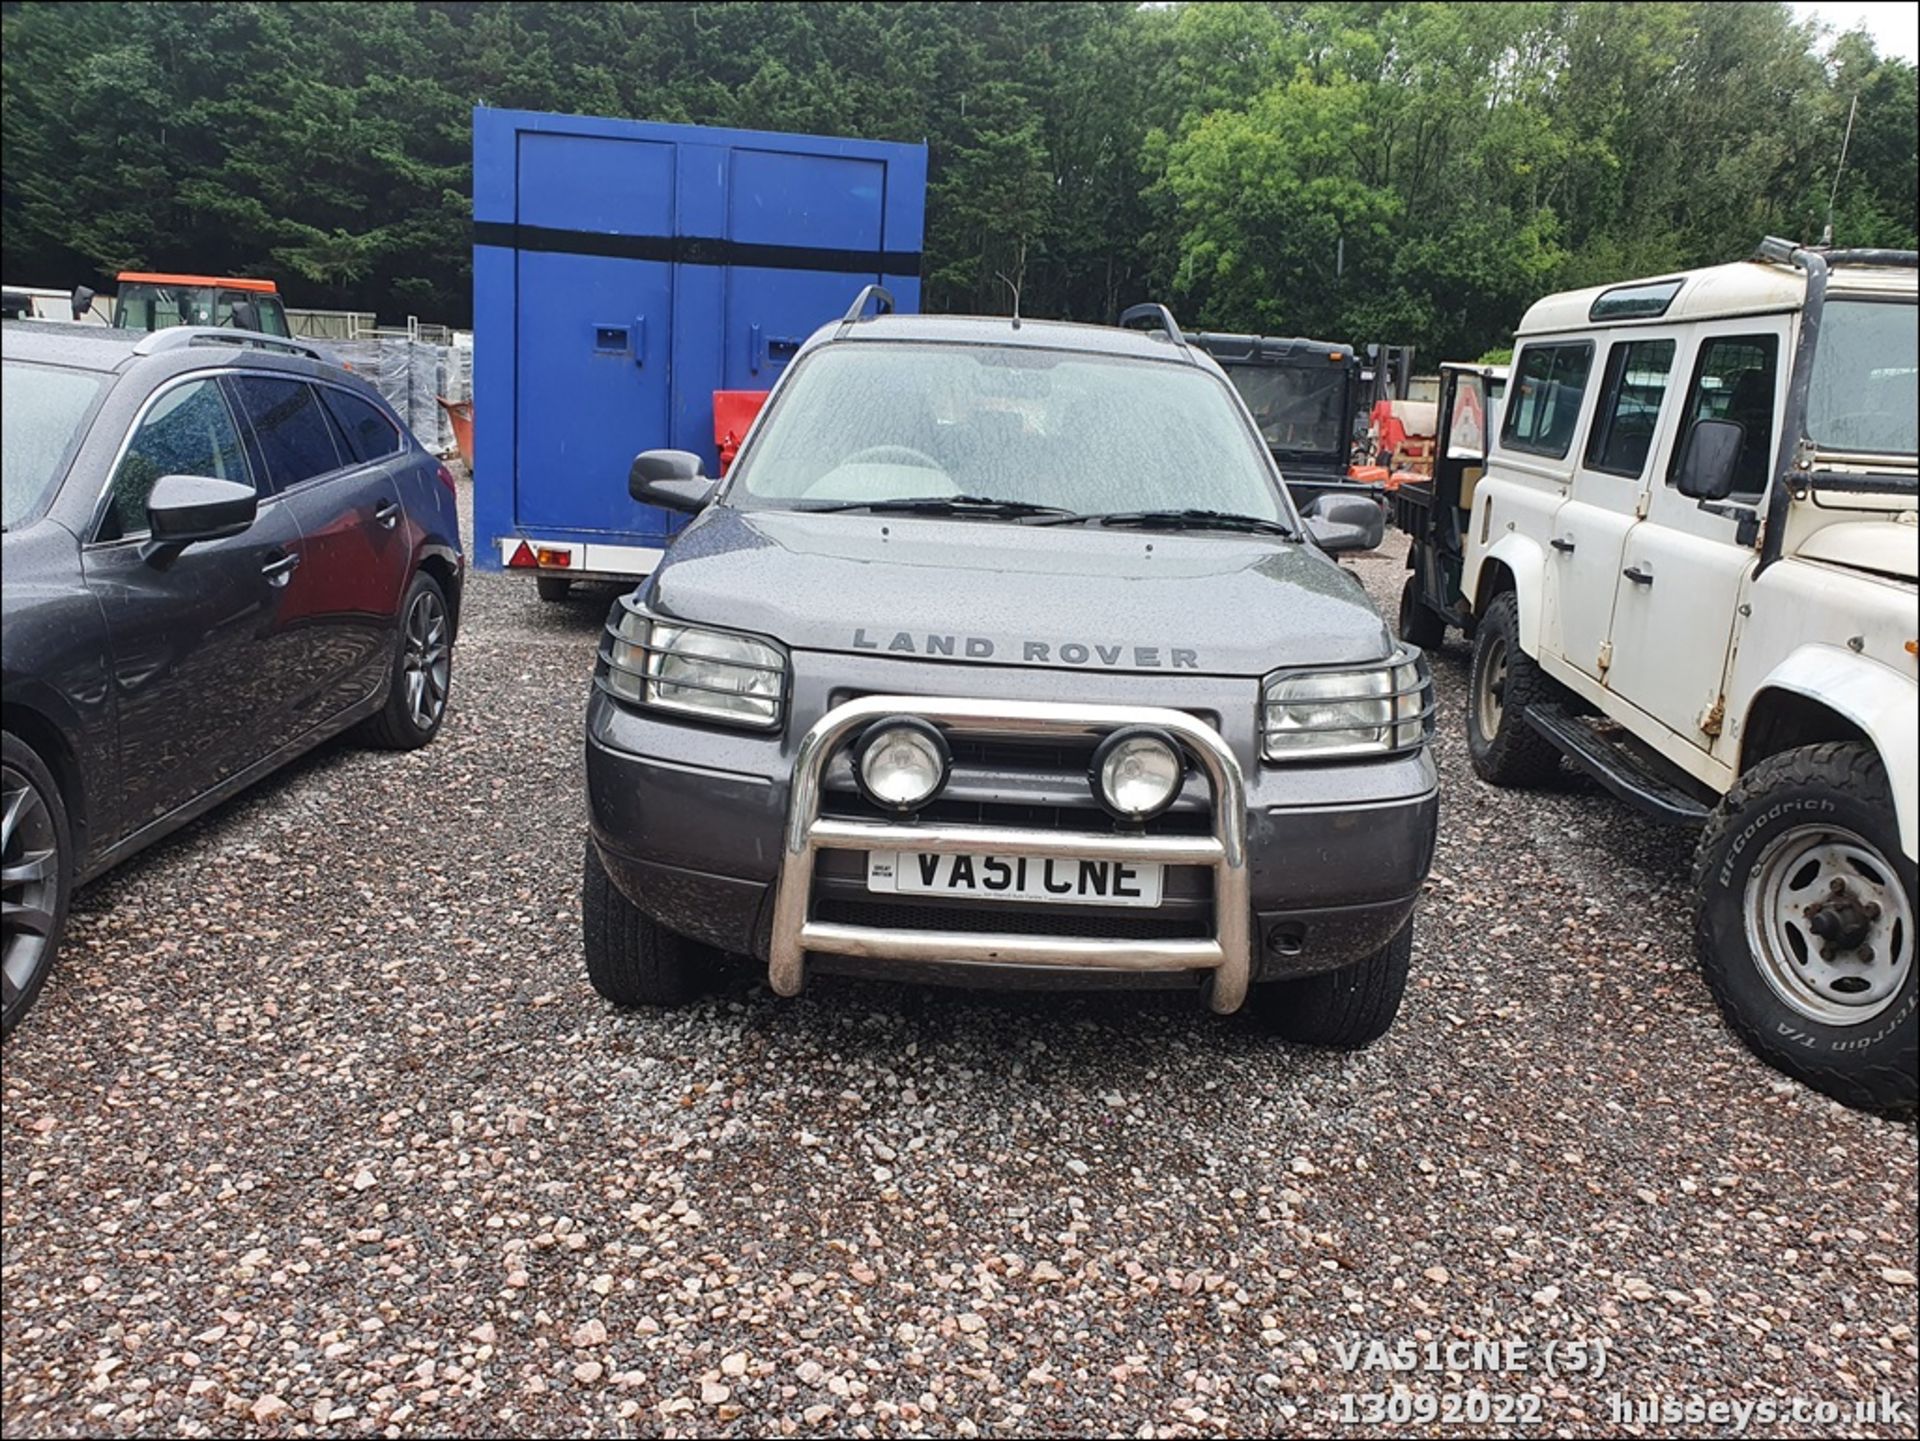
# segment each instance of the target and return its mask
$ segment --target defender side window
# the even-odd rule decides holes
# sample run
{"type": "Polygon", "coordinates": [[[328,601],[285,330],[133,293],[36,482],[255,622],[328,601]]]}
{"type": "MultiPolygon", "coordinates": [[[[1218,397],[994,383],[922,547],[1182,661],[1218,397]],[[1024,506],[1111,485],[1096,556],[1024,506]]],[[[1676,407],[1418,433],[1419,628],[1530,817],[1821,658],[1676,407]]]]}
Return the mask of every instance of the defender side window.
{"type": "Polygon", "coordinates": [[[154,484],[162,475],[183,474],[230,480],[253,486],[254,482],[237,426],[216,380],[210,378],[181,385],[162,393],[141,422],[111,481],[107,506],[95,540],[116,541],[147,533],[146,505],[154,484]]]}
{"type": "Polygon", "coordinates": [[[1570,451],[1594,352],[1591,341],[1527,345],[1522,351],[1510,382],[1502,431],[1502,448],[1561,459],[1570,451]]]}
{"type": "MultiPolygon", "coordinates": [[[[1745,437],[1737,464],[1731,500],[1754,502],[1766,491],[1773,455],[1773,418],[1777,371],[1778,339],[1772,334],[1717,336],[1703,342],[1684,410],[1687,431],[1700,419],[1730,420],[1743,426],[1745,437]]],[[[1669,466],[1666,483],[1674,486],[1685,443],[1684,430],[1669,466]]]]}
{"type": "Polygon", "coordinates": [[[1602,395],[1589,436],[1584,460],[1587,468],[1635,480],[1642,475],[1651,449],[1676,348],[1674,339],[1614,343],[1609,352],[1602,395]]]}

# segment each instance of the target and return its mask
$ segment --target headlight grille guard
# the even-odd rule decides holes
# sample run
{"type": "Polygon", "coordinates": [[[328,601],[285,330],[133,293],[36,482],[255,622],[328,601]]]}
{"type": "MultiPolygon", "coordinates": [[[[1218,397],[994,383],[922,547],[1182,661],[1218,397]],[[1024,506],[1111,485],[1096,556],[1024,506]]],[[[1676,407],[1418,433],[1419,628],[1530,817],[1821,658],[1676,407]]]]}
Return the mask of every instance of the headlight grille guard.
{"type": "MultiPolygon", "coordinates": [[[[618,596],[601,633],[594,684],[618,704],[683,719],[701,720],[735,729],[776,732],[784,727],[789,710],[792,665],[785,647],[771,637],[721,626],[683,621],[654,614],[631,593],[618,596]],[[773,697],[773,717],[762,722],[645,697],[660,679],[658,661],[665,657],[679,657],[734,669],[777,675],[781,684],[773,697]],[[654,644],[655,625],[728,636],[766,648],[781,657],[777,666],[739,659],[723,659],[675,646],[654,644]],[[639,682],[640,697],[615,690],[607,678],[616,671],[639,682]],[[640,668],[621,664],[613,658],[616,641],[638,652],[640,668]],[[642,623],[644,640],[622,632],[620,626],[630,616],[642,623]]],[[[739,691],[679,677],[666,683],[678,689],[738,697],[739,691]]]]}
{"type": "Polygon", "coordinates": [[[1430,743],[1435,730],[1437,706],[1430,667],[1421,649],[1399,641],[1387,658],[1338,666],[1300,666],[1269,672],[1260,682],[1259,746],[1263,763],[1279,765],[1384,758],[1411,753],[1430,743]],[[1269,751],[1269,718],[1275,710],[1360,703],[1386,702],[1389,716],[1383,726],[1371,727],[1347,721],[1292,727],[1285,734],[1352,734],[1370,729],[1385,730],[1388,744],[1329,747],[1275,755],[1269,751]],[[1271,699],[1268,694],[1276,682],[1298,678],[1375,675],[1385,672],[1391,679],[1388,691],[1315,696],[1301,700],[1271,699]],[[1396,740],[1400,728],[1414,722],[1419,724],[1418,738],[1404,745],[1396,740]],[[1398,715],[1399,701],[1417,695],[1421,705],[1413,716],[1398,715]],[[1394,674],[1407,665],[1414,668],[1413,684],[1405,686],[1391,684],[1394,674]]]}

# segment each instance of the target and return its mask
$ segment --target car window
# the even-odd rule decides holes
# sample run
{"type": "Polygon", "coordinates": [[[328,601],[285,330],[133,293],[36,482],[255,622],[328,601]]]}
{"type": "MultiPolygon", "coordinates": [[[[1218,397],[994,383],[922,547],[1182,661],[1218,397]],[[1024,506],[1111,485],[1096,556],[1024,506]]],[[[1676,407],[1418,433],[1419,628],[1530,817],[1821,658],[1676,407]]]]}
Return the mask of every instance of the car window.
{"type": "Polygon", "coordinates": [[[216,379],[209,378],[178,385],[160,393],[141,421],[112,478],[105,512],[95,539],[105,542],[147,533],[146,503],[155,482],[164,475],[177,474],[219,478],[254,485],[239,431],[216,379]]]}
{"type": "Polygon", "coordinates": [[[37,512],[46,502],[84,432],[86,418],[105,387],[105,377],[93,373],[9,359],[0,371],[6,402],[0,409],[0,523],[10,528],[37,512]]]}
{"type": "MultiPolygon", "coordinates": [[[[1777,337],[1769,334],[1716,336],[1703,341],[1683,414],[1689,427],[1701,419],[1733,420],[1744,428],[1745,438],[1736,465],[1732,499],[1755,500],[1765,491],[1771,467],[1778,345],[1777,337]]],[[[1668,486],[1676,484],[1680,457],[1685,453],[1684,438],[1676,446],[1666,479],[1668,486]]]]}
{"type": "Polygon", "coordinates": [[[1501,437],[1502,448],[1564,459],[1570,448],[1590,370],[1593,348],[1591,342],[1532,344],[1522,350],[1511,377],[1501,437]]]}
{"type": "Polygon", "coordinates": [[[400,437],[393,423],[376,407],[361,397],[332,386],[321,386],[318,391],[351,447],[354,458],[362,462],[374,460],[398,452],[401,448],[400,437]]]}
{"type": "Polygon", "coordinates": [[[735,503],[820,504],[966,495],[1058,507],[1078,513],[1202,507],[1280,520],[1284,514],[1265,451],[1223,380],[1195,365],[1014,346],[888,342],[828,346],[799,361],[735,465],[728,495],[735,503]]]}
{"type": "Polygon", "coordinates": [[[276,297],[249,291],[222,290],[218,295],[211,324],[221,327],[240,327],[241,323],[234,315],[235,306],[250,303],[254,310],[255,327],[261,332],[278,336],[288,336],[288,330],[281,301],[276,297]]]}
{"type": "Polygon", "coordinates": [[[1589,437],[1585,459],[1588,468],[1635,479],[1643,473],[1652,444],[1676,348],[1671,338],[1616,343],[1610,348],[1602,393],[1589,437]]]}
{"type": "Polygon", "coordinates": [[[1920,424],[1920,365],[1915,309],[1911,302],[1828,299],[1825,309],[1808,397],[1807,434],[1822,448],[1846,452],[1913,455],[1920,447],[1916,437],[1920,424]]]}
{"type": "Polygon", "coordinates": [[[1278,450],[1307,454],[1321,454],[1339,451],[1349,438],[1343,434],[1348,380],[1345,367],[1323,362],[1319,367],[1238,365],[1226,367],[1229,378],[1241,395],[1268,445],[1278,450]]]}
{"type": "Polygon", "coordinates": [[[335,429],[310,385],[291,378],[244,374],[232,378],[241,406],[251,424],[274,488],[283,490],[311,478],[340,468],[345,462],[335,441],[335,429]]]}

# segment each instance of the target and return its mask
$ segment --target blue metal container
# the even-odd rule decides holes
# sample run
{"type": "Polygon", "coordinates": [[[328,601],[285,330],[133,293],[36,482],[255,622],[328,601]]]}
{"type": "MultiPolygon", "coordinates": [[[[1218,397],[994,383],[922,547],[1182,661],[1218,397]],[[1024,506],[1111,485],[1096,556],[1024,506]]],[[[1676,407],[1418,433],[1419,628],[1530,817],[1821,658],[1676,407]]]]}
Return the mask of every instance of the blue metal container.
{"type": "Polygon", "coordinates": [[[918,310],[926,170],[925,146],[480,108],[474,113],[475,561],[483,570],[515,565],[552,578],[645,575],[682,519],[632,501],[626,488],[630,463],[641,450],[668,446],[699,453],[714,475],[713,391],[769,389],[798,345],[817,327],[841,316],[866,283],[885,284],[902,312],[918,310]]]}

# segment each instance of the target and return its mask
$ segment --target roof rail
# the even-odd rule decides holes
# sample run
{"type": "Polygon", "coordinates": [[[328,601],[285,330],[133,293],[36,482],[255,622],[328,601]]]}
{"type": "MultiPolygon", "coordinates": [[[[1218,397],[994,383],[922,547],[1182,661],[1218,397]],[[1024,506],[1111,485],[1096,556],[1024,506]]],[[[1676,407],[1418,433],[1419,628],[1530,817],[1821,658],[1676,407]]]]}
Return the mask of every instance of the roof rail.
{"type": "Polygon", "coordinates": [[[1850,266],[1877,266],[1901,268],[1920,268],[1920,254],[1914,251],[1878,248],[1826,249],[1816,246],[1803,247],[1781,237],[1767,236],[1759,243],[1754,257],[1785,265],[1797,265],[1796,255],[1802,252],[1819,255],[1829,267],[1850,266]]]}
{"type": "Polygon", "coordinates": [[[1115,325],[1123,329],[1139,319],[1150,319],[1157,320],[1170,339],[1183,350],[1188,350],[1188,343],[1173,316],[1165,305],[1155,302],[1146,302],[1131,306],[1121,312],[1115,325]]]}
{"type": "Polygon", "coordinates": [[[134,354],[143,356],[201,344],[231,344],[236,346],[278,350],[321,361],[326,359],[319,351],[284,337],[228,327],[174,326],[150,332],[135,345],[134,354]]]}
{"type": "Polygon", "coordinates": [[[875,282],[866,286],[861,290],[846,313],[835,335],[836,340],[844,335],[853,324],[865,318],[863,313],[870,298],[876,302],[875,315],[895,313],[895,303],[891,292],[875,282]]]}

